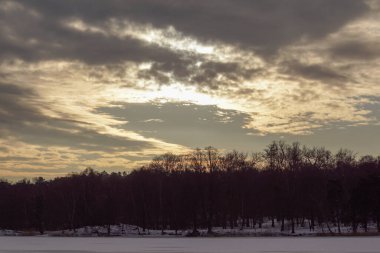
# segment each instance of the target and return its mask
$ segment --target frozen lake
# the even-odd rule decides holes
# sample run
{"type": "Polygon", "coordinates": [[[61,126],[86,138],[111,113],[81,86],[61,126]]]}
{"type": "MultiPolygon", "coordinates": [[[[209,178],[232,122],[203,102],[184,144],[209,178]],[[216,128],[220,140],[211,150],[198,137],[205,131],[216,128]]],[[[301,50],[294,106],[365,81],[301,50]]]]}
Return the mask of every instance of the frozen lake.
{"type": "Polygon", "coordinates": [[[76,238],[54,237],[0,237],[0,253],[7,253],[29,252],[54,253],[81,253],[106,252],[119,253],[123,252],[134,253],[152,252],[159,253],[215,253],[219,252],[224,253],[294,253],[359,253],[380,252],[380,237],[337,237],[329,238],[325,237],[291,238],[287,237],[273,238],[76,238]]]}

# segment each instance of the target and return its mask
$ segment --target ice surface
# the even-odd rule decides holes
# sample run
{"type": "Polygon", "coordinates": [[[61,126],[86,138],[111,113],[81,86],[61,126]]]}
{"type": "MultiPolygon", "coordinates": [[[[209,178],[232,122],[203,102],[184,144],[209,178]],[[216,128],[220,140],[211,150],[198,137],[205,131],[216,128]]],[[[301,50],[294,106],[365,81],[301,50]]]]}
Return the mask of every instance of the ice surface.
{"type": "Polygon", "coordinates": [[[100,252],[119,253],[123,252],[134,253],[152,252],[159,253],[229,253],[338,253],[359,253],[380,252],[380,237],[279,237],[271,238],[267,237],[243,238],[134,238],[112,237],[107,238],[101,237],[95,238],[79,237],[75,238],[71,237],[10,237],[5,236],[0,238],[0,252],[5,253],[38,252],[45,253],[49,252],[54,253],[72,253],[77,252],[86,253],[100,252]]]}

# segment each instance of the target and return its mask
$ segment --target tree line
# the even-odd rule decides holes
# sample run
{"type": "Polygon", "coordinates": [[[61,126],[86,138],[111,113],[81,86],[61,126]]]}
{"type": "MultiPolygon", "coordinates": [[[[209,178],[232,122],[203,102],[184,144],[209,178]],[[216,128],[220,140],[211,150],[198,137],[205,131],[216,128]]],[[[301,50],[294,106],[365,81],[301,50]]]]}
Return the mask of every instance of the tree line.
{"type": "Polygon", "coordinates": [[[355,234],[360,229],[367,232],[368,224],[375,224],[380,233],[380,158],[368,155],[357,158],[352,151],[341,149],[335,154],[324,148],[302,146],[298,143],[289,144],[282,141],[273,141],[263,152],[250,155],[236,151],[222,153],[212,147],[197,149],[187,154],[177,155],[170,152],[156,157],[147,165],[130,172],[118,173],[97,172],[89,168],[78,174],[72,174],[50,180],[38,178],[10,183],[4,180],[0,182],[0,228],[19,230],[36,230],[43,234],[45,230],[75,229],[85,226],[103,225],[109,227],[113,224],[129,224],[139,226],[144,231],[148,229],[169,230],[190,230],[192,235],[197,235],[200,228],[212,233],[215,227],[244,229],[248,228],[261,227],[264,219],[282,231],[288,229],[294,234],[296,226],[306,226],[312,231],[316,226],[337,227],[341,233],[341,227],[349,225],[355,234]]]}

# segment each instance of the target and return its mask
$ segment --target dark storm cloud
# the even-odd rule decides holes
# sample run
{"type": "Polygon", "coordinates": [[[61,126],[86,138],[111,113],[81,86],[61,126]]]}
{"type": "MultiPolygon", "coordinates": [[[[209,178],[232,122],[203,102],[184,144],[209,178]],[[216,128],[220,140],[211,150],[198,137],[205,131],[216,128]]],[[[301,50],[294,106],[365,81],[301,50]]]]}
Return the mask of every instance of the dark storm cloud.
{"type": "Polygon", "coordinates": [[[219,85],[228,85],[232,83],[235,83],[242,80],[251,78],[253,76],[263,71],[262,69],[258,68],[246,68],[240,64],[236,62],[230,62],[224,63],[212,61],[203,63],[191,78],[191,82],[202,84],[212,89],[218,89],[219,85]],[[222,82],[216,80],[219,75],[223,76],[226,80],[222,82]]]}
{"type": "Polygon", "coordinates": [[[282,65],[283,70],[288,74],[298,77],[302,77],[308,79],[320,81],[322,83],[330,85],[344,86],[348,80],[348,78],[339,72],[340,71],[335,70],[329,66],[318,64],[304,64],[300,62],[296,61],[291,61],[287,62],[283,62],[282,65]]]}
{"type": "Polygon", "coordinates": [[[78,60],[90,64],[98,64],[117,63],[125,61],[141,62],[146,61],[172,61],[179,57],[174,52],[150,45],[136,39],[126,37],[122,39],[115,37],[108,37],[101,34],[87,34],[72,30],[62,28],[57,31],[57,36],[45,34],[41,35],[46,37],[40,37],[36,43],[28,44],[25,42],[29,38],[26,38],[20,34],[20,41],[16,42],[3,39],[0,43],[1,49],[0,54],[3,58],[8,57],[16,57],[28,61],[51,60],[78,60]]]}
{"type": "MultiPolygon", "coordinates": [[[[90,64],[98,64],[117,63],[125,61],[141,62],[146,61],[155,61],[160,62],[173,61],[179,57],[175,52],[126,36],[122,38],[106,35],[101,33],[83,32],[65,26],[63,21],[68,18],[72,17],[72,14],[66,13],[67,15],[53,17],[48,13],[38,12],[38,14],[28,11],[27,7],[21,7],[7,12],[3,12],[0,18],[0,57],[3,59],[10,57],[20,58],[27,61],[52,60],[78,60],[90,64]]],[[[23,4],[30,3],[25,1],[23,4]]]]}
{"type": "MultiPolygon", "coordinates": [[[[31,90],[14,85],[0,83],[0,137],[4,139],[11,137],[23,142],[37,145],[48,146],[61,146],[76,149],[105,151],[118,150],[140,150],[148,147],[152,147],[150,143],[141,141],[132,140],[124,137],[120,137],[104,134],[100,134],[93,130],[81,126],[78,121],[62,118],[53,118],[44,115],[36,104],[38,100],[38,95],[31,90]]],[[[44,106],[49,106],[45,103],[44,106]]]]}
{"type": "Polygon", "coordinates": [[[339,57],[348,59],[359,60],[370,60],[375,59],[380,57],[380,46],[378,41],[374,42],[362,41],[348,41],[337,44],[330,49],[330,53],[331,53],[333,57],[339,57]]]}
{"type": "MultiPolygon", "coordinates": [[[[6,125],[10,127],[14,125],[18,125],[19,123],[31,121],[38,121],[42,119],[41,114],[37,110],[30,108],[28,101],[33,98],[37,96],[32,89],[24,88],[6,83],[0,83],[0,116],[1,120],[0,122],[0,126],[4,126],[6,125]]],[[[0,127],[0,137],[2,134],[2,130],[0,127]]]]}
{"type": "Polygon", "coordinates": [[[204,62],[199,62],[200,59],[194,58],[183,58],[178,61],[175,61],[163,63],[153,63],[150,68],[139,72],[139,78],[148,79],[152,79],[161,84],[168,84],[172,78],[185,84],[194,85],[198,86],[201,89],[206,88],[216,90],[221,87],[230,85],[249,78],[255,75],[258,75],[264,71],[263,69],[246,67],[237,62],[221,62],[204,60],[204,62]],[[218,77],[223,77],[223,80],[218,79],[218,77]]]}
{"type": "Polygon", "coordinates": [[[155,62],[149,69],[143,70],[139,72],[138,77],[144,79],[148,79],[154,80],[160,84],[168,84],[170,81],[170,75],[172,75],[176,80],[180,80],[186,83],[188,79],[193,73],[195,69],[196,57],[191,56],[181,58],[176,61],[171,61],[159,63],[155,62]]]}
{"type": "Polygon", "coordinates": [[[11,55],[31,60],[58,58],[78,59],[88,63],[149,60],[161,62],[169,61],[177,56],[171,52],[128,37],[122,39],[100,34],[83,33],[63,27],[62,21],[71,18],[78,18],[88,23],[101,26],[104,22],[112,18],[126,19],[143,24],[149,24],[159,28],[174,27],[179,31],[205,41],[220,41],[252,49],[264,53],[273,53],[278,49],[298,40],[302,37],[319,38],[337,30],[345,24],[368,10],[368,6],[359,0],[314,0],[310,1],[300,0],[277,1],[273,0],[239,1],[187,1],[136,0],[124,1],[113,0],[109,1],[86,0],[80,1],[38,0],[18,1],[25,7],[23,10],[11,11],[2,15],[1,22],[3,29],[0,41],[1,55],[11,55]],[[29,10],[36,11],[37,15],[29,10]],[[35,39],[34,43],[29,41],[35,39]]]}

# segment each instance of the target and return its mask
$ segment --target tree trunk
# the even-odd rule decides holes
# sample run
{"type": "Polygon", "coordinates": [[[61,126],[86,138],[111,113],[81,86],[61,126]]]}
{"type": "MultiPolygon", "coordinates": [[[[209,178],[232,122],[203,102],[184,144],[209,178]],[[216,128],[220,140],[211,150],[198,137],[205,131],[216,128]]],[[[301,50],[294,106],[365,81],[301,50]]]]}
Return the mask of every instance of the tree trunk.
{"type": "Polygon", "coordinates": [[[292,218],[291,221],[291,225],[292,229],[291,233],[294,234],[295,232],[295,225],[294,218],[292,218]]]}
{"type": "Polygon", "coordinates": [[[281,221],[281,232],[285,231],[284,230],[284,218],[282,218],[281,221]]]}
{"type": "Polygon", "coordinates": [[[311,217],[310,230],[310,231],[314,231],[315,227],[315,223],[314,216],[312,213],[311,217]]]}

